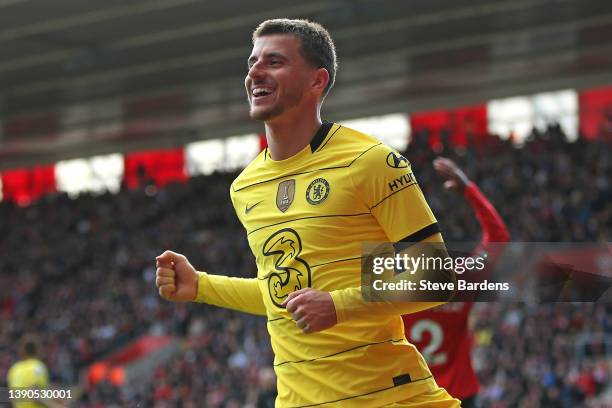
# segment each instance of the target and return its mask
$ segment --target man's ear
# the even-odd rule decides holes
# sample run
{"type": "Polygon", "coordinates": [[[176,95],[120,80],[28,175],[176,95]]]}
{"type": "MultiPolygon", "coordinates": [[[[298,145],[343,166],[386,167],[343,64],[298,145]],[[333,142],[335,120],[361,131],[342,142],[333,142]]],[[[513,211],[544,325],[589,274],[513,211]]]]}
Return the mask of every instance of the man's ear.
{"type": "Polygon", "coordinates": [[[328,71],[324,68],[318,68],[315,72],[311,85],[312,89],[318,91],[322,95],[324,94],[326,86],[328,85],[330,79],[328,71]]]}

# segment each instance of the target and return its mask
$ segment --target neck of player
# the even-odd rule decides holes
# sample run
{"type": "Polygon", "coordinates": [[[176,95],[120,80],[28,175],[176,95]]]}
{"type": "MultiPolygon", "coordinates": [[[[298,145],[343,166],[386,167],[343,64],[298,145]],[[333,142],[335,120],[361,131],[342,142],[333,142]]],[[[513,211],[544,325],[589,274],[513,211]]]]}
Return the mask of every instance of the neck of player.
{"type": "Polygon", "coordinates": [[[320,106],[310,112],[306,113],[302,110],[301,112],[287,112],[270,120],[265,123],[266,135],[269,152],[273,161],[284,160],[297,154],[310,143],[322,124],[320,116],[320,106]]]}

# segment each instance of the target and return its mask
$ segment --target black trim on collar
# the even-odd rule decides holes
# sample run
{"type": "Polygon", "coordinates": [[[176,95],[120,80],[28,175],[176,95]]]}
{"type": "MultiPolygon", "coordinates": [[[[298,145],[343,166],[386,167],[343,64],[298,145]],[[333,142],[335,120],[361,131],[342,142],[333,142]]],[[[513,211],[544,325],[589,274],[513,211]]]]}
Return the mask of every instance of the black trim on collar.
{"type": "Polygon", "coordinates": [[[311,152],[314,153],[322,143],[332,127],[334,123],[323,122],[321,126],[310,142],[311,152]]]}

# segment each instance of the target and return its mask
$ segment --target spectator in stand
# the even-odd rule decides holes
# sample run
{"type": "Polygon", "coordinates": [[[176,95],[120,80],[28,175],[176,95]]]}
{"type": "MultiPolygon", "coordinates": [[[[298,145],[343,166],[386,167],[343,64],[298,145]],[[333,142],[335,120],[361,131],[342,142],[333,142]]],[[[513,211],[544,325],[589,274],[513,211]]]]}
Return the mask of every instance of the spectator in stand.
{"type": "MultiPolygon", "coordinates": [[[[46,366],[38,357],[38,349],[37,345],[33,339],[24,339],[22,346],[22,359],[12,365],[8,371],[7,378],[8,388],[13,392],[18,393],[29,390],[41,390],[46,389],[49,383],[48,371],[46,366]]],[[[15,397],[16,399],[13,405],[16,408],[35,408],[44,406],[38,398],[24,398],[20,395],[15,397]]]]}

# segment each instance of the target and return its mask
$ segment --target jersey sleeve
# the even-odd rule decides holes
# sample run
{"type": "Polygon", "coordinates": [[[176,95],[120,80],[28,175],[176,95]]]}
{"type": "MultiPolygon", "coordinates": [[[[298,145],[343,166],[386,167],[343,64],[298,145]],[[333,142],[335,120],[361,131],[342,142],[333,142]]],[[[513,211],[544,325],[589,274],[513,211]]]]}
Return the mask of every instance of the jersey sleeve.
{"type": "MultiPolygon", "coordinates": [[[[360,166],[353,175],[353,181],[360,197],[386,234],[389,242],[424,242],[443,243],[435,216],[428,205],[412,171],[409,161],[390,147],[381,144],[374,147],[361,156],[356,164],[360,166]]],[[[382,314],[398,315],[414,313],[437,306],[446,302],[368,302],[363,299],[360,287],[337,290],[330,292],[336,311],[338,324],[353,318],[374,318],[382,314]]]]}
{"type": "Polygon", "coordinates": [[[353,174],[353,181],[360,197],[383,229],[390,242],[408,241],[417,242],[439,232],[437,221],[426,200],[417,182],[408,160],[390,147],[381,144],[372,148],[362,155],[355,163],[358,167],[353,174]]]}
{"type": "Polygon", "coordinates": [[[445,302],[379,302],[372,302],[364,301],[362,297],[361,288],[355,287],[330,292],[334,305],[336,313],[337,323],[342,323],[351,319],[375,319],[383,315],[396,315],[398,316],[420,312],[447,303],[445,302]]]}
{"type": "MultiPolygon", "coordinates": [[[[351,287],[349,288],[335,290],[330,292],[336,313],[337,323],[342,323],[351,319],[375,319],[381,315],[402,315],[415,313],[435,307],[446,303],[446,301],[438,302],[406,301],[383,301],[379,302],[365,301],[362,295],[361,287],[351,287]]],[[[423,242],[436,243],[443,243],[441,235],[438,233],[422,240],[423,242]]],[[[448,276],[449,282],[454,280],[453,273],[448,276]]]]}
{"type": "Polygon", "coordinates": [[[258,282],[256,278],[247,279],[217,275],[210,275],[204,272],[197,272],[198,276],[198,292],[195,301],[201,303],[205,303],[248,313],[265,316],[266,310],[258,282]]]}

